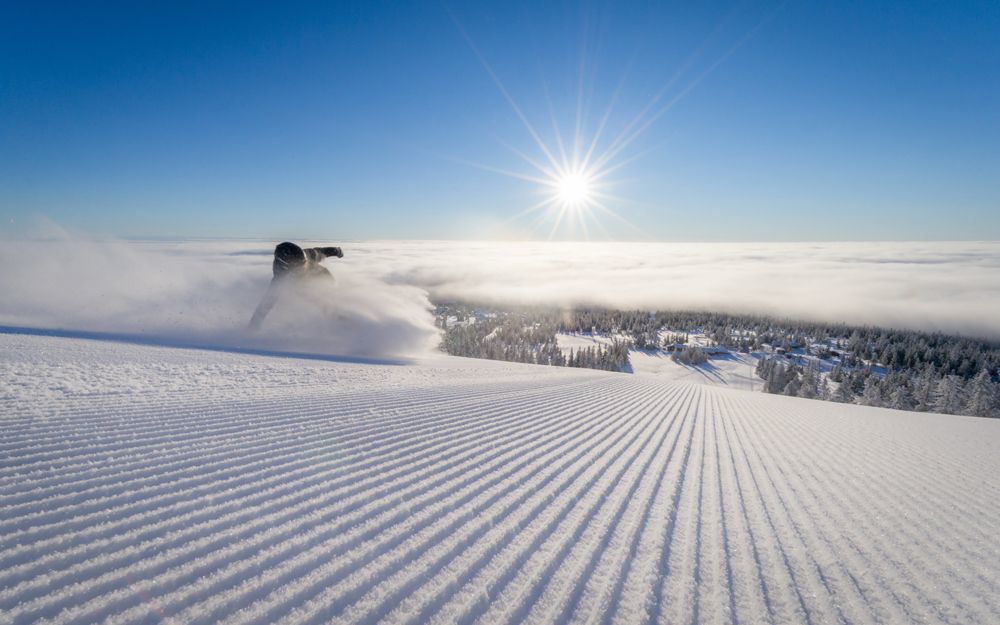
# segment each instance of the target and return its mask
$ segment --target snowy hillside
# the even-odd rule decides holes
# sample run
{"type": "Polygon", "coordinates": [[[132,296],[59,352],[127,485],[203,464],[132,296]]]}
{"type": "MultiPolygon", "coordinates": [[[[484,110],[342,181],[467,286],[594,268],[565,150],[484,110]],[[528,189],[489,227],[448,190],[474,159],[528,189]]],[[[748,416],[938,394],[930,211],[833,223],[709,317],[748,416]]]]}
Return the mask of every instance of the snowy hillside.
{"type": "MultiPolygon", "coordinates": [[[[629,353],[630,359],[630,373],[656,376],[665,381],[715,385],[744,390],[762,390],[763,381],[753,373],[759,359],[752,355],[727,350],[712,357],[709,362],[696,367],[672,360],[668,352],[661,350],[647,350],[631,349],[629,353]]],[[[560,348],[567,352],[571,348],[577,350],[611,343],[611,338],[601,335],[560,333],[557,337],[560,348]]]]}
{"type": "Polygon", "coordinates": [[[392,364],[295,359],[30,335],[0,334],[0,623],[374,623],[698,623],[1000,623],[1000,421],[847,406],[630,375],[442,357],[392,364]]]}

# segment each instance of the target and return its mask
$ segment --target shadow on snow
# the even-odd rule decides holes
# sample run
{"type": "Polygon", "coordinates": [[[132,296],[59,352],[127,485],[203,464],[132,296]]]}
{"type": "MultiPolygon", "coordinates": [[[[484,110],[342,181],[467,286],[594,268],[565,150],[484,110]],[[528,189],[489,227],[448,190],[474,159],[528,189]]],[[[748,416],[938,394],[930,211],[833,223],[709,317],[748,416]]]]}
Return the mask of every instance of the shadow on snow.
{"type": "Polygon", "coordinates": [[[0,334],[7,334],[93,340],[180,349],[192,349],[208,351],[274,357],[316,360],[340,363],[401,366],[411,364],[414,360],[403,358],[372,358],[359,356],[327,354],[257,348],[226,345],[214,345],[161,336],[93,331],[61,329],[53,329],[0,325],[0,334]]]}

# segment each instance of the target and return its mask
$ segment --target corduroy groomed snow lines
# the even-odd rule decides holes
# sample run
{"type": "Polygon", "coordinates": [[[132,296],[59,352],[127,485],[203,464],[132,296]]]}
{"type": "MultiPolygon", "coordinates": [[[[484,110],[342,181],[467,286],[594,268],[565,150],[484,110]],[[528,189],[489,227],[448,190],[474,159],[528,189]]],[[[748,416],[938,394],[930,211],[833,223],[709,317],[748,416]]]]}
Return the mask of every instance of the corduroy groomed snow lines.
{"type": "Polygon", "coordinates": [[[602,623],[1000,623],[1000,550],[996,538],[1000,506],[1000,421],[902,412],[679,384],[620,374],[446,358],[405,366],[331,363],[42,337],[0,335],[9,350],[0,401],[0,623],[391,623],[602,623]]]}

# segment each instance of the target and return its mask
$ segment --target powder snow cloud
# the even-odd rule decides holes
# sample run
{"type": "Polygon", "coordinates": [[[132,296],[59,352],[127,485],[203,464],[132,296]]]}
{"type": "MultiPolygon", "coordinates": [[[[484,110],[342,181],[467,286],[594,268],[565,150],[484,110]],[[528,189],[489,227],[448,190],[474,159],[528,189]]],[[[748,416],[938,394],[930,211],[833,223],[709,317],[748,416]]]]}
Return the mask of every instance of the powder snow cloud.
{"type": "Polygon", "coordinates": [[[336,283],[304,285],[284,296],[258,332],[250,332],[246,325],[270,282],[271,244],[220,241],[200,242],[132,242],[96,239],[58,231],[44,239],[4,241],[0,253],[0,324],[23,327],[127,334],[171,343],[344,355],[374,358],[423,355],[436,347],[438,337],[426,291],[418,287],[387,283],[376,276],[356,271],[346,262],[335,267],[336,283]]]}

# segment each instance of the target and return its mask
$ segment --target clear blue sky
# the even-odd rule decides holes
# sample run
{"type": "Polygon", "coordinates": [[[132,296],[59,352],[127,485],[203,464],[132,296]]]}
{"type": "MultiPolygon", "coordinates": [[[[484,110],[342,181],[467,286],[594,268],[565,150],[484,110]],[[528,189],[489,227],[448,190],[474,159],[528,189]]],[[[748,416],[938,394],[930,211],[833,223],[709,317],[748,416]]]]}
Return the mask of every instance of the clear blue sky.
{"type": "Polygon", "coordinates": [[[0,23],[0,228],[13,229],[39,215],[84,231],[129,236],[372,238],[545,238],[550,225],[534,226],[532,216],[509,219],[542,198],[537,184],[469,164],[534,173],[510,147],[536,160],[545,158],[471,46],[475,46],[545,143],[554,149],[553,115],[565,139],[574,133],[578,102],[583,101],[583,136],[591,139],[620,84],[598,153],[666,86],[650,113],[672,103],[621,155],[632,160],[613,173],[615,198],[604,202],[634,227],[597,212],[610,237],[673,240],[1000,239],[1000,2],[693,2],[691,3],[459,2],[255,3],[3,3],[0,23]]]}

